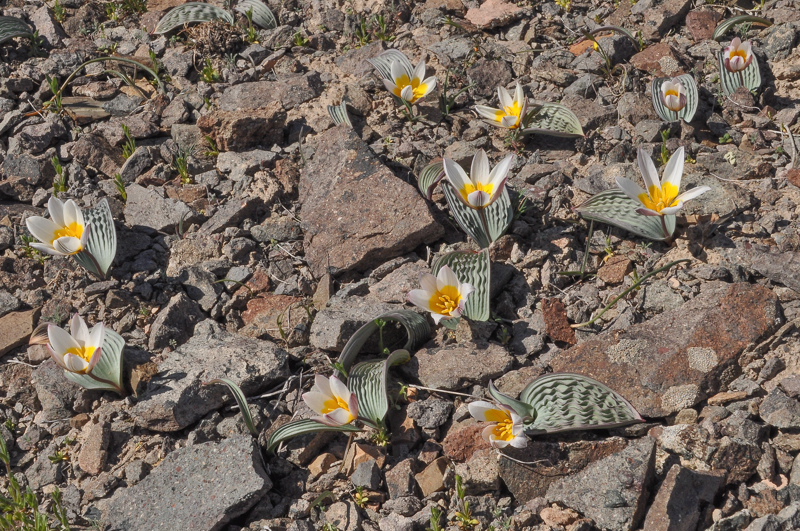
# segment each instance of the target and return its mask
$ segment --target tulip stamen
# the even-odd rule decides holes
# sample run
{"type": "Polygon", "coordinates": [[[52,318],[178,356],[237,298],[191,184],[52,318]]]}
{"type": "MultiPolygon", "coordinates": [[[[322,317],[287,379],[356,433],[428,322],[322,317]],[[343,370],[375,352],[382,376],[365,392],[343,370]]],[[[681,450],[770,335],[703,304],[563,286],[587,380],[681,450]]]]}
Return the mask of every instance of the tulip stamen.
{"type": "Polygon", "coordinates": [[[69,225],[54,231],[54,238],[50,241],[51,245],[57,239],[63,237],[72,237],[80,239],[83,233],[83,226],[77,222],[73,222],[69,225]]]}
{"type": "Polygon", "coordinates": [[[96,348],[92,346],[82,347],[76,348],[74,347],[67,349],[67,353],[69,353],[79,357],[88,363],[90,361],[93,354],[96,348]]]}

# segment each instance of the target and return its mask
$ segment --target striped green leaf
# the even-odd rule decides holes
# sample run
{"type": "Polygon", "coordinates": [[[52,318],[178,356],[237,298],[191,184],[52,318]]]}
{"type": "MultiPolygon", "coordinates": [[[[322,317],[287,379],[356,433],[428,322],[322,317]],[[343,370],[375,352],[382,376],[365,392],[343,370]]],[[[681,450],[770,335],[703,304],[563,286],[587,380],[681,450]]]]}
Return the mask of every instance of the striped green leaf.
{"type": "MultiPolygon", "coordinates": [[[[686,105],[682,110],[677,112],[677,118],[682,119],[687,122],[691,122],[696,112],[699,99],[698,87],[693,77],[689,74],[684,74],[676,77],[683,85],[686,91],[686,105]]],[[[666,108],[662,102],[660,97],[662,84],[672,78],[654,78],[651,87],[652,99],[655,110],[661,119],[668,122],[676,121],[676,113],[666,108]]]]}
{"type": "Polygon", "coordinates": [[[234,23],[232,15],[226,11],[214,5],[198,2],[188,2],[172,9],[160,20],[153,32],[155,34],[161,34],[166,33],[176,28],[184,26],[189,24],[207,22],[215,20],[221,20],[230,24],[234,23]]]}
{"type": "Polygon", "coordinates": [[[339,125],[343,123],[347,125],[352,128],[352,124],[349,118],[346,107],[346,102],[343,100],[340,105],[336,106],[328,106],[327,108],[330,116],[334,123],[334,124],[339,125]]]}
{"type": "Polygon", "coordinates": [[[436,260],[432,267],[432,272],[435,276],[443,266],[447,265],[453,270],[460,282],[471,284],[476,290],[468,297],[465,307],[464,316],[475,321],[487,321],[490,316],[490,262],[488,249],[484,249],[478,253],[470,251],[456,251],[443,255],[436,260]]]}
{"type": "Polygon", "coordinates": [[[532,408],[534,414],[532,419],[525,424],[525,431],[530,434],[551,433],[574,430],[609,428],[627,425],[644,421],[639,414],[627,400],[605,385],[591,378],[577,374],[565,373],[556,373],[542,376],[534,380],[522,391],[519,400],[532,408]]]}
{"type": "Polygon", "coordinates": [[[745,86],[749,91],[754,91],[760,88],[762,81],[757,57],[753,54],[753,59],[750,65],[742,71],[734,73],[728,71],[725,67],[723,53],[721,50],[718,54],[718,63],[721,89],[726,96],[733,94],[741,86],[745,86]]]}
{"type": "Polygon", "coordinates": [[[218,378],[203,383],[203,385],[219,384],[223,384],[228,387],[240,410],[244,421],[249,431],[254,437],[258,437],[259,434],[252,419],[246,398],[240,388],[232,380],[225,378],[218,378]]]}
{"type": "Polygon", "coordinates": [[[641,215],[635,211],[642,206],[627,196],[624,192],[616,188],[600,192],[574,209],[584,219],[596,221],[616,226],[639,236],[658,241],[664,240],[673,234],[676,224],[676,219],[674,215],[663,216],[669,234],[664,234],[661,222],[661,217],[641,215]]]}
{"type": "Polygon", "coordinates": [[[7,16],[2,16],[0,19],[0,44],[17,37],[30,37],[33,35],[33,31],[28,24],[19,18],[7,16]]]}
{"type": "Polygon", "coordinates": [[[418,179],[418,187],[421,193],[429,200],[431,200],[433,192],[436,186],[445,176],[442,161],[438,160],[427,165],[422,171],[418,179]]]}
{"type": "Polygon", "coordinates": [[[310,419],[300,419],[291,421],[277,428],[270,436],[265,447],[267,452],[274,452],[275,448],[281,443],[289,439],[303,435],[325,431],[330,431],[348,433],[352,433],[362,431],[357,427],[351,424],[340,426],[329,426],[320,422],[310,419]]]}
{"type": "Polygon", "coordinates": [[[369,420],[376,429],[384,426],[384,419],[389,409],[388,390],[388,369],[392,366],[409,362],[410,356],[408,350],[396,350],[385,359],[373,360],[359,363],[350,370],[347,382],[348,387],[358,398],[359,416],[369,420]]]}
{"type": "Polygon", "coordinates": [[[528,404],[510,397],[500,392],[495,386],[491,380],[489,383],[489,394],[498,402],[508,406],[515,410],[516,413],[523,417],[535,417],[535,410],[528,404]]]}
{"type": "Polygon", "coordinates": [[[398,62],[409,72],[413,72],[414,67],[406,56],[401,52],[395,49],[388,49],[377,56],[366,60],[376,69],[377,69],[381,77],[386,80],[393,81],[391,74],[391,64],[394,62],[398,62]]]}
{"type": "Polygon", "coordinates": [[[525,117],[523,121],[523,133],[529,134],[533,133],[559,137],[574,138],[585,136],[579,120],[575,114],[569,109],[561,104],[551,103],[545,103],[541,104],[531,104],[532,108],[525,117]]]}
{"type": "Polygon", "coordinates": [[[273,29],[277,27],[277,21],[275,16],[266,4],[260,0],[240,0],[236,5],[235,10],[240,13],[245,14],[252,9],[252,22],[264,29],[273,29]]]}
{"type": "Polygon", "coordinates": [[[760,17],[749,15],[739,15],[726,19],[719,23],[717,27],[716,27],[712,36],[713,40],[720,41],[730,29],[739,24],[746,23],[748,22],[766,26],[771,26],[773,23],[767,19],[760,17]]]}
{"type": "Polygon", "coordinates": [[[489,233],[487,234],[479,212],[465,205],[461,200],[452,186],[448,185],[443,187],[444,194],[450,208],[451,212],[461,228],[482,248],[488,248],[490,244],[502,236],[508,228],[513,219],[513,210],[507,188],[504,188],[499,198],[484,210],[486,221],[489,233]]]}
{"type": "MultiPolygon", "coordinates": [[[[125,345],[124,339],[118,334],[106,327],[100,358],[91,373],[99,378],[115,383],[121,390],[122,386],[123,353],[125,345]]],[[[100,382],[87,375],[73,373],[65,370],[64,375],[68,379],[87,389],[96,390],[106,390],[117,391],[117,388],[104,382],[100,382]]]]}
{"type": "Polygon", "coordinates": [[[85,221],[90,227],[90,233],[87,243],[86,250],[74,255],[75,260],[83,267],[100,278],[104,278],[113,261],[116,254],[117,242],[113,217],[107,201],[104,197],[94,208],[83,211],[85,221]]]}
{"type": "Polygon", "coordinates": [[[411,351],[415,350],[427,342],[431,335],[431,329],[426,318],[414,311],[403,309],[383,314],[368,322],[353,334],[341,352],[338,361],[348,373],[354,362],[367,340],[380,329],[376,320],[382,320],[387,322],[396,322],[402,325],[406,332],[408,338],[402,350],[411,351]]]}

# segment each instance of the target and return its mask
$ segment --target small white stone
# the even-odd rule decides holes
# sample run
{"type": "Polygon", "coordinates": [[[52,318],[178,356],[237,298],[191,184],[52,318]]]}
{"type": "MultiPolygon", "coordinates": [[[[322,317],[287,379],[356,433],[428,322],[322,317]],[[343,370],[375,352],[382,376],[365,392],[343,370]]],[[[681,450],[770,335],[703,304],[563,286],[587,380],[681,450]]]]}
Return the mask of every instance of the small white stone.
{"type": "Polygon", "coordinates": [[[705,373],[709,372],[718,365],[718,358],[715,351],[713,349],[705,347],[691,347],[687,349],[687,355],[690,368],[705,373]]]}
{"type": "Polygon", "coordinates": [[[685,408],[691,407],[699,401],[701,393],[699,387],[694,384],[686,384],[688,385],[674,386],[669,388],[662,396],[661,401],[661,405],[667,414],[675,413],[685,408]]]}

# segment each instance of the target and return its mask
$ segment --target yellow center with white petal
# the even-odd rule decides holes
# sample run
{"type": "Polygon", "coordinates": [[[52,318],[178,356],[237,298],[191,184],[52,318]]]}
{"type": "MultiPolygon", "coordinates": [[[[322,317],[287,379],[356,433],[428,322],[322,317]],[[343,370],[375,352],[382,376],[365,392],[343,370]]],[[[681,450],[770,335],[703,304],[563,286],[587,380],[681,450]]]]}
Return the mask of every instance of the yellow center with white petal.
{"type": "Polygon", "coordinates": [[[509,413],[503,410],[497,409],[491,409],[484,414],[487,421],[497,423],[497,425],[493,428],[492,433],[496,439],[506,441],[511,441],[515,436],[513,432],[513,421],[509,413]]]}
{"type": "Polygon", "coordinates": [[[679,91],[676,89],[670,89],[665,92],[665,97],[670,96],[680,97],[679,91]]]}
{"type": "Polygon", "coordinates": [[[420,81],[419,79],[410,79],[407,75],[403,75],[394,80],[397,88],[394,91],[394,95],[401,98],[401,92],[405,87],[411,85],[413,92],[413,98],[410,103],[412,103],[423,96],[427,90],[428,86],[420,81]]]}
{"type": "Polygon", "coordinates": [[[88,363],[90,362],[92,356],[96,349],[95,347],[91,346],[80,348],[79,346],[78,348],[74,347],[67,350],[67,353],[72,354],[79,357],[88,363]]]}
{"type": "Polygon", "coordinates": [[[514,101],[512,106],[504,107],[503,110],[496,110],[494,118],[496,122],[501,123],[503,118],[507,116],[517,116],[517,121],[511,128],[516,127],[519,123],[519,119],[521,114],[522,108],[520,102],[514,101]]]}
{"type": "Polygon", "coordinates": [[[666,182],[660,187],[655,185],[649,186],[649,195],[646,193],[639,194],[638,198],[645,207],[656,212],[660,212],[665,208],[676,206],[675,198],[678,196],[678,188],[671,183],[666,182]]]}
{"type": "Polygon", "coordinates": [[[735,50],[730,53],[730,59],[732,59],[736,56],[738,56],[742,58],[742,60],[746,61],[747,59],[747,55],[745,50],[735,50]]]}
{"type": "Polygon", "coordinates": [[[461,297],[457,287],[448,285],[439,290],[436,291],[429,300],[429,307],[436,313],[443,315],[450,315],[458,306],[461,300],[461,297]]]}
{"type": "Polygon", "coordinates": [[[342,398],[338,397],[332,397],[324,402],[323,410],[321,412],[322,414],[326,414],[331,412],[337,409],[343,409],[349,412],[349,405],[342,398]]]}
{"type": "Polygon", "coordinates": [[[84,227],[76,221],[67,226],[60,228],[54,232],[54,237],[51,244],[57,239],[63,237],[72,237],[80,239],[83,233],[84,227]]]}
{"type": "Polygon", "coordinates": [[[468,202],[468,198],[469,194],[478,191],[486,192],[485,193],[491,197],[494,186],[492,183],[485,184],[480,182],[480,181],[475,184],[470,183],[472,182],[465,183],[464,188],[461,189],[460,192],[464,199],[468,202]]]}

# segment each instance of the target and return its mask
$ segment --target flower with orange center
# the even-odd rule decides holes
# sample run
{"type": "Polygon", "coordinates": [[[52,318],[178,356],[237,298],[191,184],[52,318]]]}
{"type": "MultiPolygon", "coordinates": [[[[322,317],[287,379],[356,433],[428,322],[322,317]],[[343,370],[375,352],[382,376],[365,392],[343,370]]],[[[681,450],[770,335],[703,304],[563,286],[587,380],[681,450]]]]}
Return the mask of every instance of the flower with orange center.
{"type": "Polygon", "coordinates": [[[667,108],[677,113],[685,107],[687,102],[686,93],[684,85],[676,78],[662,82],[660,89],[660,98],[663,105],[667,108]]]}
{"type": "Polygon", "coordinates": [[[47,349],[50,355],[57,364],[68,371],[79,374],[89,374],[100,359],[105,333],[104,324],[101,322],[89,330],[84,320],[76,313],[71,320],[69,333],[54,324],[47,325],[47,334],[48,338],[47,349]]]}
{"type": "Polygon", "coordinates": [[[412,104],[416,102],[428,94],[435,88],[437,80],[435,76],[433,76],[423,79],[426,71],[425,61],[423,59],[412,72],[407,71],[405,67],[398,61],[393,61],[390,68],[392,80],[384,79],[385,87],[394,95],[412,104]]]}
{"type": "Polygon", "coordinates": [[[455,274],[449,266],[443,266],[436,277],[428,273],[423,274],[420,279],[421,288],[410,291],[407,296],[408,301],[417,306],[431,312],[433,319],[437,325],[441,320],[460,317],[463,313],[467,297],[474,291],[474,287],[467,283],[461,283],[455,274]]]}
{"type": "Polygon", "coordinates": [[[30,246],[46,254],[53,255],[72,255],[85,250],[90,231],[90,226],[85,224],[82,212],[75,202],[71,199],[64,202],[55,197],[51,197],[48,203],[48,208],[50,219],[38,216],[27,217],[26,224],[29,232],[41,242],[32,242],[30,246]]]}
{"type": "Polygon", "coordinates": [[[524,433],[522,418],[510,407],[502,404],[496,405],[486,401],[476,401],[468,405],[469,412],[477,420],[490,423],[482,432],[483,438],[493,446],[498,448],[502,448],[510,445],[517,448],[524,448],[527,444],[527,438],[524,433]]]}
{"type": "Polygon", "coordinates": [[[640,146],[638,152],[638,165],[647,189],[645,190],[635,182],[623,177],[617,177],[616,181],[621,190],[632,199],[640,203],[643,207],[636,210],[640,214],[652,216],[674,215],[681,209],[685,201],[697,197],[711,189],[707,186],[697,187],[683,193],[679,193],[684,164],[684,147],[679,147],[666,164],[660,183],[654,163],[640,146]]]}
{"type": "Polygon", "coordinates": [[[724,49],[723,53],[724,65],[727,70],[731,72],[739,72],[744,70],[750,65],[753,60],[752,47],[750,41],[743,42],[737,37],[731,41],[729,46],[724,49]]]}
{"type": "Polygon", "coordinates": [[[445,174],[449,182],[455,189],[459,197],[466,206],[478,210],[486,208],[499,198],[503,190],[514,155],[509,155],[499,162],[491,171],[486,153],[481,149],[476,152],[472,162],[470,175],[468,176],[461,166],[451,159],[443,158],[443,165],[445,174]]]}
{"type": "Polygon", "coordinates": [[[358,401],[356,395],[349,390],[345,384],[334,375],[330,379],[318,374],[315,378],[315,384],[311,391],[302,395],[303,399],[310,408],[321,416],[313,418],[327,425],[338,426],[349,424],[358,419],[358,401]]]}
{"type": "Polygon", "coordinates": [[[518,82],[513,99],[505,87],[498,87],[498,99],[502,108],[498,109],[481,105],[476,105],[476,111],[493,125],[510,129],[515,129],[521,127],[523,119],[527,109],[527,101],[523,93],[522,87],[518,82]]]}

